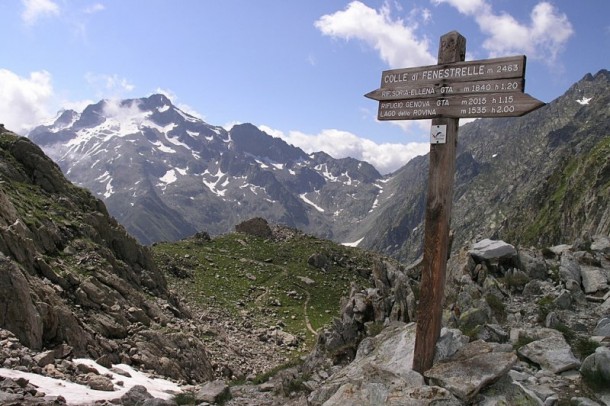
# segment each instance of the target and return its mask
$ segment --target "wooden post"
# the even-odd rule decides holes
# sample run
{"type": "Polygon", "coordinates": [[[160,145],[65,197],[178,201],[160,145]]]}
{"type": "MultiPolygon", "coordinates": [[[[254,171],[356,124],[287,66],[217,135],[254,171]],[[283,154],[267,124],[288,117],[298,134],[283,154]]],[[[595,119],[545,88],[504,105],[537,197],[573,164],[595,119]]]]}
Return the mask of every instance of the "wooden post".
{"type": "MultiPolygon", "coordinates": [[[[449,246],[449,231],[451,214],[458,127],[459,118],[437,118],[432,120],[432,125],[446,125],[446,143],[431,144],[429,169],[428,192],[425,220],[424,253],[417,321],[413,366],[413,370],[422,373],[432,367],[435,346],[440,334],[446,269],[449,246]]],[[[466,38],[454,31],[441,36],[438,57],[438,65],[464,61],[466,49],[466,38]]]]}

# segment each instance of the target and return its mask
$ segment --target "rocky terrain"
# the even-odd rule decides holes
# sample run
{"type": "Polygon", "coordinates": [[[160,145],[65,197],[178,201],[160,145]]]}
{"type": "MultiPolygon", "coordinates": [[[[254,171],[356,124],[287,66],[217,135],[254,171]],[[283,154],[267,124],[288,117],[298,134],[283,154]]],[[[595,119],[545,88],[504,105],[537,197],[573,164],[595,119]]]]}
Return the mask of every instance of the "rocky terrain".
{"type": "Polygon", "coordinates": [[[139,245],[107,212],[102,202],[67,181],[57,166],[33,143],[2,128],[0,135],[0,290],[0,328],[11,332],[3,343],[9,351],[2,354],[0,365],[10,368],[40,368],[69,357],[88,357],[106,366],[124,362],[185,382],[211,380],[214,372],[203,343],[181,325],[181,321],[191,319],[191,313],[176,296],[169,291],[164,275],[157,268],[148,249],[139,245]],[[47,351],[43,365],[29,357],[23,358],[12,354],[12,336],[31,351],[47,351]]]}
{"type": "MultiPolygon", "coordinates": [[[[455,231],[454,250],[478,236],[500,239],[523,245],[548,246],[573,241],[583,233],[606,235],[610,232],[610,208],[606,202],[610,199],[610,71],[602,70],[594,74],[588,74],[568,89],[565,94],[537,110],[522,117],[481,119],[464,125],[459,129],[451,228],[455,231]]],[[[414,159],[387,179],[383,190],[393,193],[393,199],[381,200],[379,206],[359,223],[360,236],[352,236],[352,242],[364,237],[359,246],[389,255],[407,263],[413,261],[421,254],[424,229],[423,224],[428,173],[428,160],[426,156],[414,159]]]]}
{"type": "MultiPolygon", "coordinates": [[[[434,366],[423,375],[411,370],[422,262],[398,262],[382,255],[321,240],[289,227],[270,225],[262,217],[239,223],[234,233],[213,237],[202,231],[178,242],[142,247],[108,212],[104,203],[86,190],[72,185],[38,146],[0,126],[0,405],[59,405],[69,403],[61,394],[47,394],[39,378],[60,379],[53,384],[67,389],[74,382],[94,393],[70,404],[166,405],[189,404],[328,406],[341,405],[610,405],[610,233],[608,226],[608,104],[596,109],[569,105],[568,100],[598,91],[609,78],[606,71],[583,79],[552,106],[561,114],[553,123],[557,130],[536,149],[521,143],[522,156],[511,155],[510,176],[482,164],[481,157],[497,153],[471,143],[458,158],[458,165],[471,170],[458,174],[454,250],[448,261],[442,334],[437,344],[434,366]],[[141,385],[126,387],[127,376],[143,372],[151,379],[163,377],[174,385],[160,392],[141,385]],[[529,156],[550,158],[534,167],[542,177],[526,177],[529,156]],[[490,227],[471,221],[474,213],[490,227]],[[471,214],[467,202],[477,203],[471,214]]],[[[407,258],[416,257],[416,238],[405,244],[397,237],[405,226],[417,235],[420,199],[406,206],[413,216],[397,211],[395,225],[378,238],[397,252],[411,245],[407,258]]],[[[402,169],[416,176],[425,157],[402,169]]],[[[400,184],[402,194],[422,187],[422,183],[400,184]]],[[[494,132],[483,121],[475,127],[494,132]]],[[[390,224],[377,216],[378,225],[390,224]]],[[[391,206],[378,206],[386,214],[391,206]]]]}
{"type": "MultiPolygon", "coordinates": [[[[160,246],[148,269],[159,282],[160,291],[136,303],[143,309],[158,308],[155,320],[128,323],[126,337],[104,336],[105,331],[87,321],[113,312],[105,306],[90,309],[66,288],[59,296],[84,313],[80,325],[94,333],[86,353],[69,341],[43,341],[40,347],[28,345],[18,336],[20,330],[4,320],[0,338],[0,358],[2,367],[85,384],[93,390],[118,393],[121,366],[104,373],[75,358],[83,355],[109,367],[120,361],[156,375],[172,378],[181,390],[163,398],[154,398],[145,388],[137,386],[96,404],[155,405],[195,404],[254,405],[480,405],[610,405],[610,236],[583,236],[569,245],[552,246],[541,249],[513,246],[502,241],[485,239],[467,244],[449,258],[443,330],[437,346],[434,366],[422,375],[411,370],[420,269],[419,261],[407,267],[377,255],[346,269],[365,277],[344,279],[351,287],[341,302],[341,309],[334,321],[319,331],[312,351],[300,351],[298,337],[276,333],[284,328],[260,328],[260,320],[248,312],[234,313],[217,287],[216,300],[223,305],[218,307],[185,294],[179,302],[168,286],[187,293],[184,285],[194,284],[193,275],[212,269],[231,275],[230,265],[221,266],[221,258],[232,258],[244,279],[270,272],[285,254],[276,248],[260,253],[265,261],[247,260],[249,246],[260,252],[259,241],[273,247],[299,238],[300,232],[280,227],[271,227],[259,219],[241,225],[234,241],[220,249],[207,234],[197,234],[172,251],[160,246]],[[203,252],[208,264],[200,269],[198,252],[203,252]],[[207,376],[195,376],[204,366],[207,376]],[[155,362],[143,363],[145,353],[155,362]],[[191,363],[181,357],[186,350],[191,363]],[[177,333],[186,340],[177,343],[177,333]]],[[[67,403],[60,397],[48,396],[27,379],[1,378],[0,400],[5,404],[51,405],[67,403]]],[[[317,255],[305,255],[301,260],[309,265],[312,278],[337,273],[343,256],[330,254],[325,262],[317,255]]],[[[149,288],[133,282],[133,290],[106,291],[119,305],[149,288]]],[[[6,133],[2,147],[12,152],[16,142],[30,142],[6,133]]],[[[43,284],[52,287],[55,283],[39,274],[21,274],[30,280],[41,279],[43,284]]],[[[88,272],[103,275],[101,262],[88,272]]],[[[5,255],[7,262],[19,271],[23,267],[5,255]]],[[[9,226],[3,226],[3,241],[8,241],[9,226]]],[[[248,300],[234,297],[236,304],[248,305],[248,300]]],[[[148,250],[135,245],[146,257],[151,258],[148,250]]],[[[274,314],[261,325],[269,327],[274,314]]],[[[5,300],[2,315],[11,307],[5,300]]]]}
{"type": "Polygon", "coordinates": [[[483,240],[465,247],[449,260],[444,320],[445,327],[437,344],[434,366],[422,375],[411,370],[415,331],[410,309],[417,295],[417,268],[403,272],[390,268],[374,273],[374,287],[354,292],[344,306],[342,318],[320,338],[317,348],[301,367],[305,385],[310,391],[307,405],[387,404],[442,405],[464,404],[581,405],[610,404],[610,297],[609,289],[610,239],[607,235],[581,239],[572,245],[555,246],[540,250],[526,248],[518,249],[502,241],[483,240]],[[385,327],[378,335],[370,334],[379,323],[385,327]],[[345,366],[346,351],[351,362],[345,366]]]}

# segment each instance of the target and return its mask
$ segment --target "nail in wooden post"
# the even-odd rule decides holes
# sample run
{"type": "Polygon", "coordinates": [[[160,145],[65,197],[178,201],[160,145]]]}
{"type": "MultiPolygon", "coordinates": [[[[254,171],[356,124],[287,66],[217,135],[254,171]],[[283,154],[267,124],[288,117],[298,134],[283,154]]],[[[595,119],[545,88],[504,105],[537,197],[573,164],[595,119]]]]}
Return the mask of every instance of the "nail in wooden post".
{"type": "MultiPolygon", "coordinates": [[[[424,254],[420,290],[420,297],[417,316],[416,338],[413,363],[413,370],[423,373],[432,367],[435,345],[440,335],[446,268],[449,246],[449,231],[451,214],[456,152],[458,127],[459,118],[438,118],[432,120],[432,126],[446,125],[446,143],[431,144],[429,169],[428,192],[425,219],[424,254]]],[[[441,36],[438,58],[438,65],[464,61],[466,49],[466,38],[454,31],[441,36]]]]}

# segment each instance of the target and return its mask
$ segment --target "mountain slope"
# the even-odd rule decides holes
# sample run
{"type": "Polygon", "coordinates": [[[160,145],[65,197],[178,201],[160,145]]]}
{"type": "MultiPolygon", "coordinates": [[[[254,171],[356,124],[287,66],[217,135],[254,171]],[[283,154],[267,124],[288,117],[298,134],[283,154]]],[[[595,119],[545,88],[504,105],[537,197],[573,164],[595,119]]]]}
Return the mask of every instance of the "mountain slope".
{"type": "MultiPolygon", "coordinates": [[[[606,235],[610,232],[610,119],[610,72],[603,70],[595,75],[588,74],[563,95],[546,106],[523,117],[498,119],[481,119],[463,126],[459,130],[453,205],[451,226],[455,233],[454,248],[480,235],[504,239],[514,244],[552,245],[574,240],[583,233],[606,235]]],[[[369,227],[360,231],[364,239],[360,246],[373,249],[404,259],[414,259],[420,255],[427,188],[427,157],[414,159],[394,174],[385,188],[394,195],[373,215],[374,221],[369,220],[369,227]]]]}
{"type": "MultiPolygon", "coordinates": [[[[92,358],[105,365],[123,362],[142,367],[173,378],[200,381],[211,379],[213,372],[202,342],[182,327],[176,327],[189,318],[190,313],[168,289],[165,277],[155,264],[149,250],[139,245],[108,213],[103,203],[84,189],[75,186],[67,181],[56,164],[43,154],[41,149],[26,138],[20,137],[0,126],[0,329],[10,330],[22,344],[37,352],[44,349],[61,359],[71,356],[92,358]]],[[[5,367],[20,359],[3,359],[5,367]]]]}
{"type": "Polygon", "coordinates": [[[337,160],[324,153],[309,154],[263,132],[251,124],[237,125],[229,131],[206,123],[181,111],[162,95],[153,95],[146,98],[116,102],[105,100],[85,108],[83,112],[63,111],[52,124],[36,127],[28,136],[52,157],[72,181],[87,188],[104,200],[110,212],[140,241],[147,244],[155,241],[180,239],[202,229],[213,234],[227,233],[240,222],[253,217],[261,217],[323,237],[341,241],[350,231],[355,220],[366,216],[380,190],[378,182],[382,177],[370,164],[349,158],[337,160]]]}

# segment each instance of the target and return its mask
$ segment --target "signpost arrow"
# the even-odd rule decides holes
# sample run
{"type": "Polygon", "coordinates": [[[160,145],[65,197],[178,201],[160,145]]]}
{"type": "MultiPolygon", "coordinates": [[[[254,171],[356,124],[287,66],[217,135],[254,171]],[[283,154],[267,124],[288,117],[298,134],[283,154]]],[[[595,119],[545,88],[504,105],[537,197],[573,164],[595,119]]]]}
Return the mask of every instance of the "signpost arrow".
{"type": "Polygon", "coordinates": [[[380,88],[365,94],[365,97],[375,100],[382,101],[406,99],[424,98],[438,96],[447,96],[461,94],[497,93],[506,92],[523,92],[525,79],[519,78],[505,79],[481,81],[458,82],[454,83],[446,80],[440,81],[436,83],[423,84],[416,82],[409,83],[403,86],[393,87],[386,87],[380,88]]]}
{"type": "Polygon", "coordinates": [[[378,121],[396,120],[430,119],[442,117],[449,118],[478,118],[501,117],[512,117],[521,116],[543,106],[544,103],[524,93],[514,92],[510,93],[485,93],[472,95],[456,95],[427,98],[419,98],[385,101],[379,102],[378,115],[378,121]]]}

